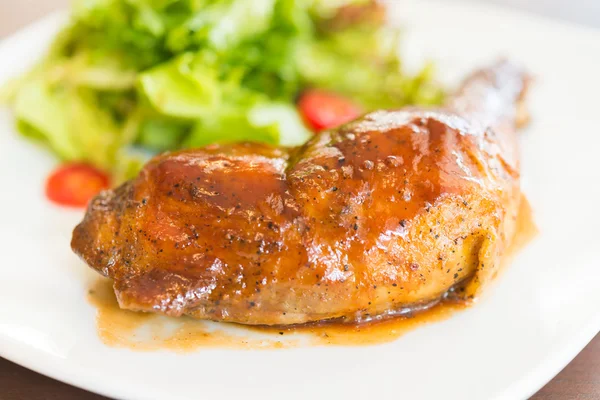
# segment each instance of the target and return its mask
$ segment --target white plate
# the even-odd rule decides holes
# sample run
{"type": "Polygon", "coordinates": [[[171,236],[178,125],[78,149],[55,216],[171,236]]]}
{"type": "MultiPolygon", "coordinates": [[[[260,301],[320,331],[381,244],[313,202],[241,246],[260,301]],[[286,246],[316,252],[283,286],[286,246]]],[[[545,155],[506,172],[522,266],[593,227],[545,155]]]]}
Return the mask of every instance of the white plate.
{"type": "MultiPolygon", "coordinates": [[[[456,3],[412,3],[398,2],[398,15],[410,33],[407,48],[410,62],[425,57],[435,57],[445,78],[458,79],[463,72],[504,55],[523,61],[537,77],[530,99],[534,122],[522,138],[524,185],[534,207],[541,234],[487,292],[479,304],[443,322],[420,327],[390,344],[367,347],[312,347],[296,349],[243,351],[211,349],[185,354],[166,352],[137,352],[103,346],[96,333],[93,308],[84,298],[93,274],[69,250],[71,230],[82,214],[54,207],[43,199],[43,180],[55,162],[46,152],[16,136],[8,112],[0,112],[0,168],[2,179],[0,203],[0,240],[3,258],[0,267],[0,355],[36,371],[92,391],[121,398],[152,399],[225,398],[328,398],[481,399],[520,399],[531,395],[568,363],[600,329],[600,211],[600,168],[598,164],[600,113],[600,33],[492,8],[456,3]]],[[[0,44],[0,81],[23,70],[38,57],[63,18],[55,16],[35,25],[0,44]]]]}

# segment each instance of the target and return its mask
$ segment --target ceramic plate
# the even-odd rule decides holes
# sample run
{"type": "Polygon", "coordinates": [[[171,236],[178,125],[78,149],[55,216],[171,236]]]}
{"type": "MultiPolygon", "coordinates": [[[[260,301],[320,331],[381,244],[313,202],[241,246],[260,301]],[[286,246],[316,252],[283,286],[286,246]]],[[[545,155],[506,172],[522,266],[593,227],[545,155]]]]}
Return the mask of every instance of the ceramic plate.
{"type": "MultiPolygon", "coordinates": [[[[278,350],[231,350],[214,348],[185,353],[158,351],[142,352],[104,346],[96,332],[94,307],[86,301],[86,292],[96,276],[69,251],[70,232],[83,213],[54,207],[43,196],[43,181],[55,162],[44,150],[16,136],[9,112],[0,111],[0,168],[2,179],[0,203],[0,240],[3,255],[0,265],[0,355],[43,374],[112,397],[134,399],[334,398],[479,399],[527,398],[547,382],[579,352],[600,329],[600,223],[599,110],[600,32],[472,4],[396,1],[394,15],[406,32],[405,54],[411,65],[428,58],[436,60],[444,80],[456,83],[465,72],[503,56],[522,61],[536,77],[529,101],[534,123],[521,135],[524,187],[533,206],[540,233],[495,282],[476,305],[441,322],[421,326],[390,343],[364,347],[307,347],[278,350]]],[[[55,31],[65,20],[57,14],[0,43],[0,82],[25,70],[42,52],[55,31]]]]}

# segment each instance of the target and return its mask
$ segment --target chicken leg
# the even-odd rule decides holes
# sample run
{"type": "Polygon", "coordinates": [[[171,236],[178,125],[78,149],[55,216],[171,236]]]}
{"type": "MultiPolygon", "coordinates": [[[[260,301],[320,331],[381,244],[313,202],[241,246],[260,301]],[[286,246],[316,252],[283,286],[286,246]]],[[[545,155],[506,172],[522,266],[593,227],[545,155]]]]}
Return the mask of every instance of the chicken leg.
{"type": "Polygon", "coordinates": [[[93,268],[111,279],[121,308],[245,324],[284,325],[334,319],[362,321],[421,308],[448,295],[465,299],[473,298],[494,275],[513,236],[520,198],[519,169],[515,128],[520,117],[519,108],[525,93],[527,78],[521,70],[504,61],[470,76],[442,110],[425,110],[410,108],[397,111],[376,111],[340,128],[319,133],[301,148],[281,148],[249,143],[216,145],[160,155],[148,163],[137,178],[113,190],[103,192],[92,201],[83,222],[75,228],[71,248],[93,268]]]}

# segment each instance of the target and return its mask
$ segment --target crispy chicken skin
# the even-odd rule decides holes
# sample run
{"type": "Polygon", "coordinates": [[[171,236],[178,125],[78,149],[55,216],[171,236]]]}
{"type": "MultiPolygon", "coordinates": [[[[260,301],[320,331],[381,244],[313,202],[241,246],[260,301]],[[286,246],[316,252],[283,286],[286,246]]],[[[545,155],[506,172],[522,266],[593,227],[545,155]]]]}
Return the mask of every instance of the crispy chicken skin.
{"type": "Polygon", "coordinates": [[[521,195],[515,131],[527,80],[522,71],[505,61],[471,75],[443,110],[377,111],[338,129],[322,132],[301,148],[288,149],[256,144],[211,145],[206,148],[163,154],[150,161],[137,178],[114,190],[103,192],[92,201],[83,222],[74,229],[72,249],[101,274],[114,279],[114,289],[121,307],[126,309],[248,324],[283,325],[339,318],[355,322],[427,304],[449,293],[464,299],[473,298],[498,269],[502,255],[512,238],[521,195]]]}

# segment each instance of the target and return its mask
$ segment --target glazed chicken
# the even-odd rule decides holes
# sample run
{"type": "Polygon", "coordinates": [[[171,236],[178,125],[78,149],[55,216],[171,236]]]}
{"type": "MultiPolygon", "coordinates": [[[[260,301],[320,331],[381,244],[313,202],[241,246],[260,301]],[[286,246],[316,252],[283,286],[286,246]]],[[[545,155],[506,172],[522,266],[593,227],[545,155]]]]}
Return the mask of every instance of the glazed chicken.
{"type": "Polygon", "coordinates": [[[515,129],[523,115],[521,107],[528,80],[522,71],[506,61],[471,75],[442,110],[409,109],[374,112],[335,130],[323,131],[301,148],[282,148],[247,143],[218,145],[160,155],[148,163],[137,178],[113,190],[103,192],[92,201],[83,222],[75,228],[71,248],[93,268],[113,280],[118,303],[125,309],[247,324],[282,325],[327,320],[363,321],[422,308],[448,296],[470,300],[495,274],[513,235],[520,200],[519,169],[515,129]]]}

